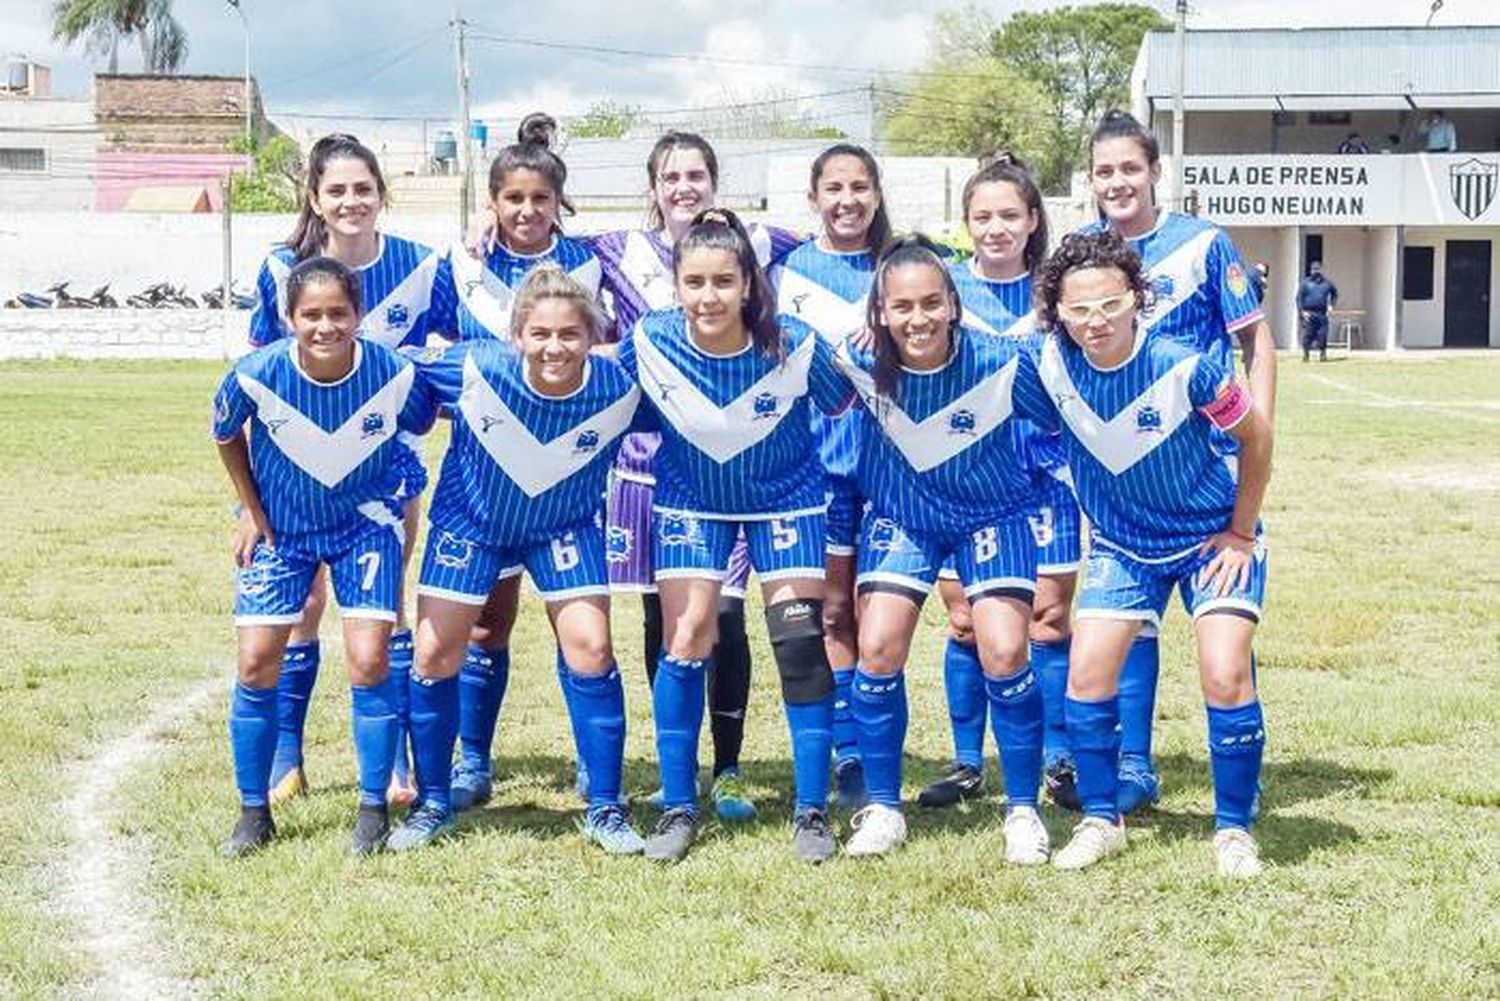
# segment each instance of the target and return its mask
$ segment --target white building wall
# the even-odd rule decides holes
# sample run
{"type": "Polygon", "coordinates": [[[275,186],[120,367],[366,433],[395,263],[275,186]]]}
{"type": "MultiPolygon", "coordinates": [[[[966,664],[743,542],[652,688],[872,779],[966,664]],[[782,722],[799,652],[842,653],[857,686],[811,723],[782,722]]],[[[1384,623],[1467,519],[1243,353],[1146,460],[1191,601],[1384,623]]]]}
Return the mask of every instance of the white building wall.
{"type": "Polygon", "coordinates": [[[1500,228],[1407,228],[1405,246],[1428,246],[1434,248],[1433,298],[1427,301],[1407,301],[1403,303],[1403,347],[1441,347],[1443,343],[1446,260],[1446,241],[1451,240],[1490,240],[1492,245],[1491,259],[1489,343],[1491,347],[1500,347],[1500,228]]]}
{"type": "Polygon", "coordinates": [[[1367,241],[1364,279],[1366,316],[1364,320],[1362,347],[1388,350],[1397,346],[1396,327],[1401,295],[1400,278],[1400,231],[1398,227],[1372,227],[1367,241]]]}
{"type": "Polygon", "coordinates": [[[97,133],[92,101],[18,97],[0,99],[0,147],[45,150],[46,168],[43,172],[0,171],[0,211],[90,211],[95,205],[97,133]]]}

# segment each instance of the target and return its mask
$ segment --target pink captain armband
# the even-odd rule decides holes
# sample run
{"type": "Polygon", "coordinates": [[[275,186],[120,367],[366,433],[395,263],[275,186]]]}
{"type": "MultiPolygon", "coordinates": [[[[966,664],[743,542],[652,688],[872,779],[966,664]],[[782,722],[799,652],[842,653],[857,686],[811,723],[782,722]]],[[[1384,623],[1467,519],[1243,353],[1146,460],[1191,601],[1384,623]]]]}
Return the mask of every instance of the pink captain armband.
{"type": "Polygon", "coordinates": [[[1226,431],[1238,424],[1252,408],[1251,394],[1236,381],[1230,380],[1215,400],[1198,409],[1215,427],[1226,431]]]}

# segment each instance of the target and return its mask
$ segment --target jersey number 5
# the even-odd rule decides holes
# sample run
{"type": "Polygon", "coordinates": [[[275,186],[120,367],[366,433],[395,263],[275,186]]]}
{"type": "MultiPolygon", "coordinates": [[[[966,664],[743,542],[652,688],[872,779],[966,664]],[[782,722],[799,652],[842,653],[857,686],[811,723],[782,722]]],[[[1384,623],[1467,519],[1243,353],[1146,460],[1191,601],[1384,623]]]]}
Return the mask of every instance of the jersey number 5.
{"type": "Polygon", "coordinates": [[[784,551],[795,547],[799,539],[799,534],[795,522],[789,519],[776,519],[771,522],[772,540],[772,548],[776,551],[784,551]]]}

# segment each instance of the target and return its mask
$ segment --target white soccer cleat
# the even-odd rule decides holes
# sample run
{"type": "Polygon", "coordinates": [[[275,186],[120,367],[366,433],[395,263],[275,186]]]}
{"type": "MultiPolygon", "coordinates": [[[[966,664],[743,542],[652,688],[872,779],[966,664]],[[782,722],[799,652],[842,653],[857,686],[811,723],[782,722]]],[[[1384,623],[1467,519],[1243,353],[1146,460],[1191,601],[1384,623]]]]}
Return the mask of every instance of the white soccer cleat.
{"type": "Polygon", "coordinates": [[[870,804],[853,815],[850,822],[853,833],[845,845],[846,854],[853,856],[888,855],[906,839],[907,827],[903,814],[899,810],[880,804],[870,804]]]}
{"type": "Polygon", "coordinates": [[[1009,811],[1004,821],[1003,830],[1005,841],[1005,860],[1012,865],[1033,866],[1045,864],[1049,859],[1050,845],[1049,835],[1036,810],[1028,806],[1017,806],[1009,811]]]}
{"type": "Polygon", "coordinates": [[[1052,856],[1052,863],[1056,868],[1070,870],[1082,869],[1122,851],[1126,845],[1126,835],[1123,823],[1113,824],[1106,820],[1096,817],[1086,817],[1074,828],[1072,836],[1067,845],[1052,856]]]}
{"type": "Polygon", "coordinates": [[[1242,879],[1254,878],[1262,874],[1264,867],[1259,857],[1258,845],[1248,831],[1238,828],[1225,828],[1217,831],[1213,840],[1217,861],[1218,874],[1227,878],[1242,879]]]}

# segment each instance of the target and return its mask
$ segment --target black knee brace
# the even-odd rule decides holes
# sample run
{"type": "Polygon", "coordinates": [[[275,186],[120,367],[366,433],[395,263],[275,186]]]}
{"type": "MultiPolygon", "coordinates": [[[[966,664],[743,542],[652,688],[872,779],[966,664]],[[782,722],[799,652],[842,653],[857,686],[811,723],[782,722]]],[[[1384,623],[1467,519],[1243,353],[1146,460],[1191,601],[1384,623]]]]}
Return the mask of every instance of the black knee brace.
{"type": "Polygon", "coordinates": [[[823,642],[822,601],[806,599],[794,599],[769,605],[765,611],[770,642],[780,673],[783,698],[788,704],[806,704],[820,701],[833,692],[833,679],[823,642]]]}
{"type": "Polygon", "coordinates": [[[659,596],[652,593],[642,594],[642,601],[644,617],[643,657],[649,683],[654,686],[657,663],[663,647],[663,616],[659,596]]]}

